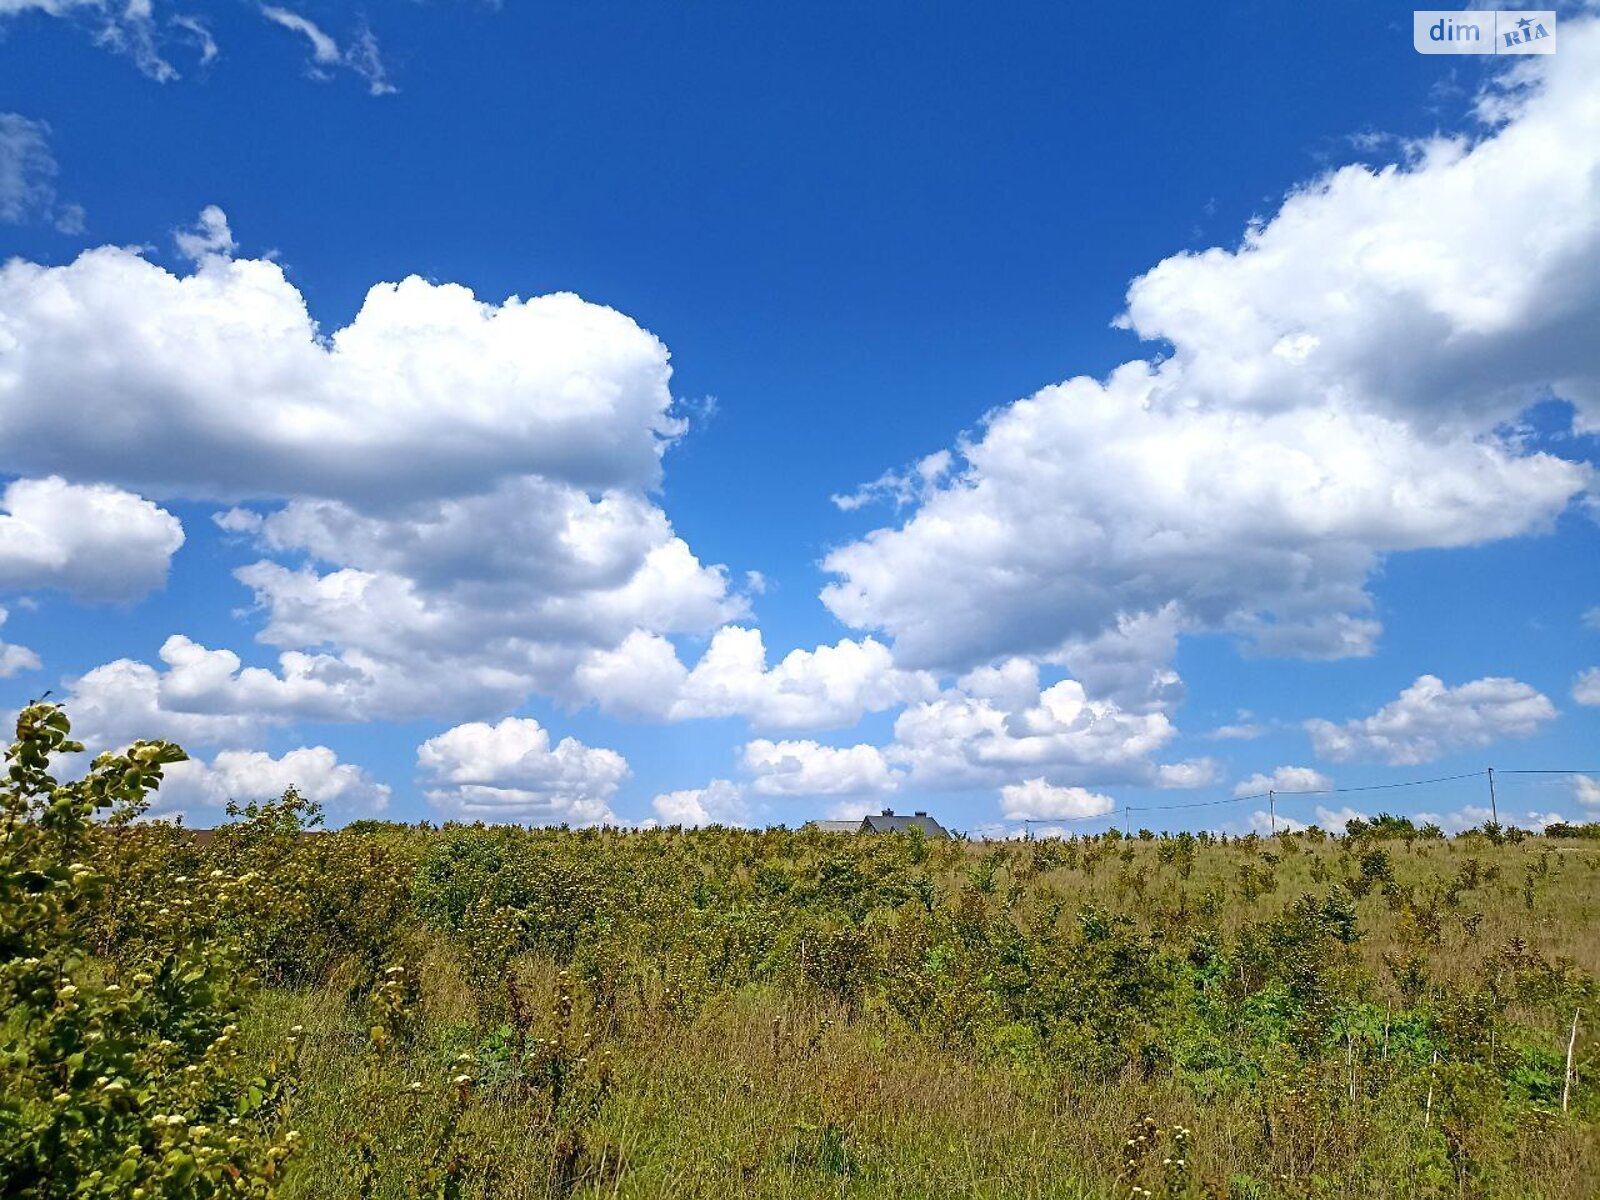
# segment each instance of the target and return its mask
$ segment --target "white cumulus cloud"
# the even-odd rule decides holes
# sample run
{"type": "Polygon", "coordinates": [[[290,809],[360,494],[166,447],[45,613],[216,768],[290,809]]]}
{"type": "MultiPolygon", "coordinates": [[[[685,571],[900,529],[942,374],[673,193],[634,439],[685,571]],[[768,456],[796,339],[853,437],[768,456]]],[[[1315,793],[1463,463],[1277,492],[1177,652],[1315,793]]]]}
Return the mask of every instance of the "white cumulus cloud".
{"type": "Polygon", "coordinates": [[[979,691],[947,690],[936,699],[907,707],[895,720],[893,744],[885,751],[890,760],[908,770],[911,782],[930,789],[996,787],[1042,773],[1077,784],[1138,783],[1156,786],[1196,786],[1210,780],[1214,767],[1206,760],[1163,767],[1152,759],[1178,732],[1165,713],[1125,711],[1111,701],[1089,699],[1081,683],[1068,678],[1040,691],[1033,667],[1012,662],[997,670],[976,672],[963,680],[979,691]]]}
{"type": "Polygon", "coordinates": [[[1581,705],[1590,706],[1600,705],[1600,666],[1583,670],[1577,677],[1573,685],[1572,692],[1573,699],[1581,705]]]}
{"type": "Polygon", "coordinates": [[[135,740],[170,740],[189,750],[217,746],[232,748],[254,746],[261,741],[269,718],[261,713],[244,709],[222,713],[192,712],[169,707],[162,702],[162,673],[145,663],[125,658],[112,661],[68,681],[63,704],[73,724],[73,735],[93,751],[122,749],[135,740]]]}
{"type": "MultiPolygon", "coordinates": [[[[42,664],[36,653],[27,647],[0,640],[0,680],[26,670],[37,670],[42,664]]],[[[9,615],[5,608],[0,607],[0,626],[4,625],[9,615]]]]}
{"type": "MultiPolygon", "coordinates": [[[[429,715],[453,721],[505,712],[535,693],[577,701],[572,675],[591,653],[616,651],[628,636],[703,635],[747,614],[748,598],[731,590],[725,569],[696,558],[652,497],[665,449],[685,426],[673,412],[666,347],[626,317],[568,294],[483,303],[465,288],[413,279],[376,286],[347,327],[322,331],[276,262],[232,257],[236,242],[223,211],[211,206],[178,242],[196,268],[173,275],[125,248],[101,247],[60,268],[15,261],[0,269],[0,470],[59,470],[56,503],[117,483],[165,496],[249,501],[217,514],[216,523],[263,553],[234,574],[254,595],[261,640],[280,651],[277,682],[214,657],[207,687],[169,680],[168,698],[205,713],[245,712],[262,703],[272,715],[352,720],[429,715]],[[71,424],[73,437],[54,436],[55,421],[71,424]]],[[[49,536],[22,536],[35,521],[14,504],[11,524],[0,527],[0,585],[53,582],[81,594],[133,592],[160,574],[132,572],[151,538],[101,519],[83,526],[123,535],[51,567],[49,536]]],[[[36,500],[42,484],[16,484],[18,500],[36,500]]]]}
{"type": "Polygon", "coordinates": [[[818,795],[856,795],[892,791],[899,785],[899,779],[877,747],[865,744],[843,747],[825,746],[811,740],[789,740],[778,742],[758,738],[744,746],[743,765],[753,778],[752,789],[759,794],[795,796],[818,795]]]}
{"type": "Polygon", "coordinates": [[[1573,779],[1573,798],[1580,804],[1586,807],[1593,808],[1600,807],[1600,780],[1592,776],[1580,775],[1573,779]]]}
{"type": "Polygon", "coordinates": [[[185,542],[180,520],[155,504],[129,492],[109,486],[72,484],[53,476],[45,479],[15,479],[0,494],[0,589],[57,588],[81,600],[105,602],[130,601],[165,586],[170,559],[185,542]]]}
{"type": "Polygon", "coordinates": [[[729,780],[715,779],[702,788],[679,790],[658,794],[651,803],[660,824],[694,827],[716,824],[728,826],[744,826],[750,822],[750,810],[740,785],[729,780]]]}
{"type": "Polygon", "coordinates": [[[1008,820],[1048,820],[1081,819],[1105,815],[1113,811],[1116,802],[1109,796],[1091,791],[1081,787],[1052,785],[1040,776],[1002,787],[1000,791],[1003,815],[1008,820]]]}
{"type": "Polygon", "coordinates": [[[372,780],[360,766],[340,762],[336,753],[324,746],[297,748],[277,758],[260,751],[226,750],[208,761],[196,759],[168,766],[158,795],[160,811],[177,806],[192,817],[196,809],[222,810],[230,800],[239,803],[277,799],[292,786],[305,798],[321,804],[331,818],[342,819],[375,814],[388,806],[390,787],[372,780]]]}
{"type": "Polygon", "coordinates": [[[635,630],[615,649],[591,652],[576,674],[578,692],[611,712],[666,721],[743,715],[758,729],[822,729],[854,725],[864,714],[937,694],[937,683],[929,673],[898,670],[887,647],[873,639],[845,640],[811,650],[795,649],[769,669],[762,633],[756,628],[729,626],[719,629],[692,670],[683,665],[667,638],[635,630]]]}
{"type": "Polygon", "coordinates": [[[612,750],[590,747],[569,736],[552,747],[549,733],[535,719],[508,717],[494,725],[478,722],[459,725],[424,742],[417,750],[417,764],[428,784],[426,796],[433,805],[452,818],[496,822],[590,825],[616,822],[608,804],[630,770],[624,757],[612,750]]]}
{"type": "Polygon", "coordinates": [[[1396,766],[1426,763],[1458,750],[1488,745],[1504,738],[1530,736],[1558,715],[1549,699],[1528,684],[1510,678],[1488,677],[1449,688],[1437,676],[1423,675],[1373,715],[1338,724],[1319,718],[1305,724],[1319,758],[1339,762],[1374,758],[1396,766]]]}
{"type": "Polygon", "coordinates": [[[194,227],[177,230],[174,236],[175,246],[185,258],[198,263],[210,256],[229,257],[238,248],[224,211],[216,205],[208,205],[202,210],[194,227]]]}
{"type": "Polygon", "coordinates": [[[1122,324],[1165,350],[1096,379],[1078,377],[996,410],[930,481],[922,471],[870,487],[849,503],[886,491],[913,514],[828,554],[825,604],[852,628],[886,631],[902,665],[958,668],[1012,653],[1059,660],[1141,621],[1119,703],[1183,633],[1233,633],[1253,652],[1327,658],[1371,654],[1380,632],[1366,584],[1386,555],[1413,549],[1463,547],[1542,531],[1595,481],[1590,465],[1530,451],[1503,427],[1529,405],[1553,395],[1573,403],[1575,429],[1600,427],[1600,272],[1600,22],[1564,27],[1562,53],[1521,68],[1477,138],[1435,139],[1399,166],[1342,168],[1299,189],[1235,248],[1174,255],[1132,283],[1122,324]]]}
{"type": "Polygon", "coordinates": [[[667,349],[622,314],[564,293],[488,304],[464,287],[413,278],[372,287],[356,317],[341,330],[320,330],[277,262],[209,254],[190,275],[175,275],[123,247],[89,249],[68,265],[50,267],[12,259],[0,272],[0,469],[61,474],[198,497],[318,497],[363,502],[374,511],[423,497],[477,494],[510,477],[536,475],[586,488],[647,488],[659,480],[659,453],[682,426],[672,415],[667,349]]]}
{"type": "Polygon", "coordinates": [[[1239,797],[1259,795],[1272,791],[1283,793],[1299,793],[1328,791],[1332,789],[1333,783],[1329,777],[1313,768],[1296,766],[1280,766],[1269,774],[1257,773],[1240,781],[1235,787],[1234,796],[1239,797]]]}

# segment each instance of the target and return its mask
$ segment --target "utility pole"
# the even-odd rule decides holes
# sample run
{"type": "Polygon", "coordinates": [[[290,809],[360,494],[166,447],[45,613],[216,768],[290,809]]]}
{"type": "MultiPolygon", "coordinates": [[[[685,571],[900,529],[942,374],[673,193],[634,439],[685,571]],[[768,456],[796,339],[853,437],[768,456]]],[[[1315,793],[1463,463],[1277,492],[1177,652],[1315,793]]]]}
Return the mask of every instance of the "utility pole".
{"type": "Polygon", "coordinates": [[[1124,833],[1125,837],[1131,836],[1131,825],[1130,818],[1131,806],[1125,804],[1124,813],[1124,833]]]}
{"type": "Polygon", "coordinates": [[[1269,805],[1269,812],[1271,831],[1272,836],[1276,835],[1275,805],[1275,791],[1270,788],[1268,793],[1269,805]]]}
{"type": "Polygon", "coordinates": [[[1498,825],[1497,810],[1494,779],[1494,770],[1492,767],[1487,769],[1487,773],[1491,806],[1491,818],[1493,823],[1498,825]]]}

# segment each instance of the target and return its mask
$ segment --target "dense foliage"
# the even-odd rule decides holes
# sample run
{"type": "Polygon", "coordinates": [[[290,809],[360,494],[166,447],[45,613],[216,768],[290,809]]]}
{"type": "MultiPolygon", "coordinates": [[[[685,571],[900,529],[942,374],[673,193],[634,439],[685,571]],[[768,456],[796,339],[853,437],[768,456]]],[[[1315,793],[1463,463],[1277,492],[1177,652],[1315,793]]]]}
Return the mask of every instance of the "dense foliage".
{"type": "Polygon", "coordinates": [[[48,772],[52,755],[78,751],[63,713],[45,704],[22,711],[0,800],[0,1006],[0,1195],[25,1197],[88,1196],[120,1197],[266,1195],[299,1138],[292,1130],[275,1137],[283,1082],[278,1062],[244,1062],[235,1023],[248,982],[248,956],[231,930],[257,880],[215,867],[189,875],[168,875],[156,860],[146,862],[148,887],[123,895],[108,874],[147,832],[127,828],[181,750],[166,743],[137,743],[124,755],[101,754],[81,781],[60,785],[48,772]],[[127,905],[139,932],[92,956],[93,933],[107,903],[127,905]],[[110,823],[96,827],[90,818],[109,809],[110,823]]]}
{"type": "Polygon", "coordinates": [[[323,833],[299,796],[245,810],[212,837],[130,820],[178,750],[156,743],[100,759],[79,785],[49,781],[45,757],[70,748],[62,715],[43,705],[24,712],[8,788],[1,905],[6,1010],[0,1194],[187,1196],[282,1192],[298,1196],[1333,1196],[1591,1196],[1600,1173],[1600,1089],[1593,1084],[1599,852],[1577,842],[1491,829],[1455,839],[1392,817],[1265,839],[1143,834],[993,845],[773,830],[551,830],[363,824],[323,833]]]}

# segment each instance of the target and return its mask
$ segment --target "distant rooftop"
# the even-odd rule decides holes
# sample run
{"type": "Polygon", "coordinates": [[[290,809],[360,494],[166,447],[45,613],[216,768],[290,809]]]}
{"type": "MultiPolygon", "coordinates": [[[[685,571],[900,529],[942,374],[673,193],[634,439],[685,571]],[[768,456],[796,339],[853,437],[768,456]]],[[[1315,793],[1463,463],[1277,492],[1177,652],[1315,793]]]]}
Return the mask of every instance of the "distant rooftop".
{"type": "Polygon", "coordinates": [[[914,828],[919,829],[926,836],[932,838],[949,838],[949,833],[939,822],[921,810],[909,815],[897,814],[891,809],[886,808],[876,815],[870,815],[859,820],[832,820],[808,822],[806,826],[823,832],[844,833],[877,833],[904,832],[914,828]]]}

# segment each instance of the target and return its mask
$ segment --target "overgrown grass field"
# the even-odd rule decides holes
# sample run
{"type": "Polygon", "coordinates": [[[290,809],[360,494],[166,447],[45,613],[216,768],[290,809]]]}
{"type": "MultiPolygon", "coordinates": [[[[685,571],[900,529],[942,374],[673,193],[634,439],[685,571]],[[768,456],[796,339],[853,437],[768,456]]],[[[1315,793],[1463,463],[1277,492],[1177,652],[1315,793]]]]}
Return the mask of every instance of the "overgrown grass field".
{"type": "MultiPolygon", "coordinates": [[[[0,1126],[0,1191],[8,1195],[280,1195],[286,1197],[1590,1197],[1600,1193],[1600,1093],[1594,1027],[1600,957],[1600,841],[1489,830],[1447,840],[1388,819],[1346,831],[1228,839],[1147,835],[999,844],[776,831],[585,831],[361,824],[334,833],[306,832],[299,798],[247,812],[207,842],[159,824],[49,820],[64,791],[13,774],[6,916],[7,1049],[0,1126]],[[48,922],[16,916],[18,895],[63,896],[48,922]],[[113,1034],[132,1047],[109,1068],[99,1047],[113,1034]],[[53,885],[20,883],[25,857],[53,885]],[[55,964],[47,986],[23,958],[55,964]],[[40,959],[45,936],[69,948],[40,959]]],[[[161,756],[137,749],[93,772],[78,804],[134,814],[161,756]]]]}

